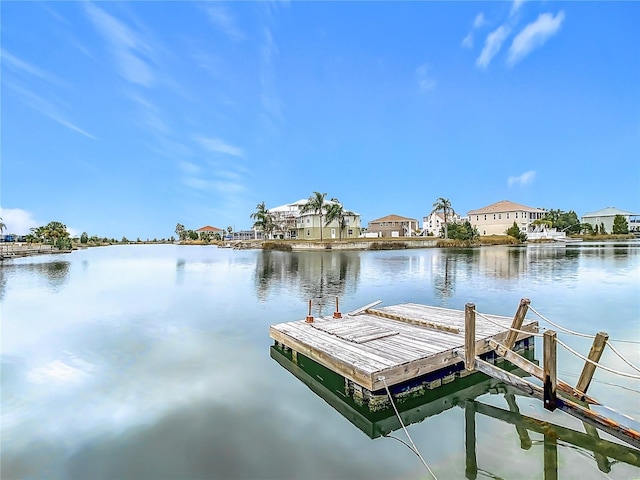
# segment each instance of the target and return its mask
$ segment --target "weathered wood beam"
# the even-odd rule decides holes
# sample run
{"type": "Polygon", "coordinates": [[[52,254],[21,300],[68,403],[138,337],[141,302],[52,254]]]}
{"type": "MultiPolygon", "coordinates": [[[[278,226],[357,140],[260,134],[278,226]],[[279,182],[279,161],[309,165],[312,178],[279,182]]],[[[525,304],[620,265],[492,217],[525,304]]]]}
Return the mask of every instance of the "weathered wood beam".
{"type": "Polygon", "coordinates": [[[418,319],[414,319],[409,317],[403,316],[369,308],[366,308],[365,313],[389,319],[434,329],[457,334],[460,333],[459,328],[452,326],[436,322],[418,319]]]}
{"type": "MultiPolygon", "coordinates": [[[[610,434],[630,444],[636,448],[640,449],[640,432],[621,424],[610,418],[598,414],[562,397],[556,397],[556,408],[561,410],[610,434]]],[[[480,359],[475,360],[476,369],[522,391],[526,394],[543,401],[543,390],[542,388],[504,370],[480,359]]]]}
{"type": "Polygon", "coordinates": [[[522,298],[520,302],[519,306],[514,316],[510,331],[504,343],[505,347],[512,350],[517,338],[518,333],[512,329],[520,330],[522,326],[524,320],[530,304],[530,300],[527,298],[522,298]]]}
{"type": "Polygon", "coordinates": [[[544,333],[543,344],[543,398],[544,408],[551,411],[555,411],[557,396],[556,394],[557,390],[557,351],[556,332],[552,330],[548,330],[544,333]]]}
{"type": "MultiPolygon", "coordinates": [[[[543,369],[539,366],[529,361],[515,352],[511,350],[506,349],[506,347],[493,339],[487,341],[497,354],[501,356],[511,363],[543,382],[544,375],[543,369]]],[[[579,391],[564,381],[557,379],[557,388],[559,392],[572,397],[578,400],[591,404],[599,405],[602,404],[598,400],[579,391]]]]}
{"type": "Polygon", "coordinates": [[[354,316],[362,314],[368,309],[378,305],[383,302],[381,301],[383,300],[378,300],[357,309],[347,313],[347,315],[352,316],[354,316]]]}
{"type": "MultiPolygon", "coordinates": [[[[588,356],[589,360],[597,363],[600,359],[606,345],[608,338],[608,334],[605,332],[598,332],[595,337],[588,356]]],[[[576,385],[576,389],[582,392],[586,393],[595,372],[596,366],[590,362],[586,362],[576,385]]]]}
{"type": "Polygon", "coordinates": [[[476,342],[475,337],[476,317],[475,304],[471,303],[467,303],[465,307],[465,367],[467,371],[472,371],[475,369],[476,353],[476,342]]]}

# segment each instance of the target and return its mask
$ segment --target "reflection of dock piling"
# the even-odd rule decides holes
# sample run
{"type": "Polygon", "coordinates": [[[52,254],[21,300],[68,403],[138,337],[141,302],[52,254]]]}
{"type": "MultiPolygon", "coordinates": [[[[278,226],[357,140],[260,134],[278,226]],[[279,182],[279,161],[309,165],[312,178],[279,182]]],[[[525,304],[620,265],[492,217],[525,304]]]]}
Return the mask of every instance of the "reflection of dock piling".
{"type": "MultiPolygon", "coordinates": [[[[531,433],[542,435],[544,439],[542,457],[545,479],[557,478],[557,444],[566,444],[593,452],[596,465],[602,472],[609,473],[613,464],[621,462],[640,468],[640,450],[599,438],[596,431],[585,429],[585,433],[523,415],[517,406],[517,396],[522,394],[520,390],[479,373],[473,373],[435,389],[405,389],[401,386],[396,386],[394,396],[401,419],[407,425],[418,423],[456,407],[464,408],[464,429],[466,457],[465,475],[469,479],[478,478],[484,460],[477,457],[476,417],[480,415],[513,425],[522,449],[529,450],[534,446],[531,433]],[[504,396],[509,410],[481,402],[478,398],[488,394],[504,396]]],[[[277,344],[270,349],[270,357],[291,373],[351,423],[372,439],[389,436],[393,431],[401,429],[401,423],[389,403],[383,404],[387,394],[375,395],[367,402],[363,402],[348,386],[349,382],[333,371],[302,355],[294,355],[295,351],[277,344]]],[[[506,362],[503,369],[515,376],[526,375],[524,371],[506,362]]],[[[533,348],[523,351],[524,358],[533,360],[533,348]]]]}
{"type": "Polygon", "coordinates": [[[591,427],[596,427],[640,449],[640,433],[634,428],[630,428],[589,409],[587,405],[603,405],[585,393],[608,337],[603,332],[597,335],[576,389],[556,378],[556,346],[561,342],[552,329],[544,333],[544,358],[542,367],[525,359],[516,352],[533,344],[533,336],[538,334],[538,322],[525,319],[531,302],[524,298],[513,317],[480,314],[472,303],[462,311],[409,303],[373,309],[380,302],[376,302],[344,315],[340,314],[336,299],[336,312],[332,316],[313,318],[309,312],[305,320],[277,324],[270,327],[270,334],[279,348],[303,355],[345,378],[348,393],[361,402],[367,402],[374,410],[388,384],[394,391],[432,389],[478,371],[495,378],[529,395],[541,399],[548,410],[559,409],[576,417],[591,427]],[[542,382],[542,388],[494,364],[506,360],[542,382]]]}

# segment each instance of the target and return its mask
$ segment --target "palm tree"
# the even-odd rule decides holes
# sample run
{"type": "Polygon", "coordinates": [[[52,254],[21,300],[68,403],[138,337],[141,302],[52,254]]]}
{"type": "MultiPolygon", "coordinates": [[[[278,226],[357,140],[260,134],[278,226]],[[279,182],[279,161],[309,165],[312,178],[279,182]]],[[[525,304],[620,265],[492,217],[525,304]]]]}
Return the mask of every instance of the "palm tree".
{"type": "Polygon", "coordinates": [[[320,239],[322,242],[323,236],[323,225],[322,221],[323,215],[323,210],[325,201],[326,193],[314,192],[309,198],[306,204],[303,205],[300,211],[303,213],[313,212],[320,217],[320,239]]]}
{"type": "Polygon", "coordinates": [[[1,217],[0,218],[0,235],[5,230],[6,226],[6,225],[3,221],[1,217]]]}
{"type": "Polygon", "coordinates": [[[449,213],[455,215],[455,212],[452,207],[450,200],[442,197],[439,197],[433,205],[433,209],[431,214],[442,211],[444,218],[445,239],[449,238],[448,237],[448,219],[449,213]]]}
{"type": "Polygon", "coordinates": [[[346,217],[353,215],[353,212],[349,211],[345,211],[342,204],[336,198],[332,198],[331,201],[332,202],[327,208],[326,215],[326,219],[325,226],[328,226],[332,221],[336,220],[338,224],[339,228],[339,239],[341,240],[342,236],[342,232],[346,225],[346,217]]]}
{"type": "Polygon", "coordinates": [[[267,235],[273,228],[273,218],[271,214],[267,208],[264,201],[256,205],[256,211],[250,215],[250,218],[254,220],[253,228],[262,229],[267,235]]]}

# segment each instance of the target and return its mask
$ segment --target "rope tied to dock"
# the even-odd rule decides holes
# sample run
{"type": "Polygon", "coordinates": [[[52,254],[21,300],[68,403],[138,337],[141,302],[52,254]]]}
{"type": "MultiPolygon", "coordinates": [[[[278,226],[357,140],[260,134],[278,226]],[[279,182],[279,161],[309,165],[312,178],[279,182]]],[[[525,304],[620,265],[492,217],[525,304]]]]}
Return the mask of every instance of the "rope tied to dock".
{"type": "MultiPolygon", "coordinates": [[[[529,308],[531,310],[543,320],[550,324],[559,330],[569,334],[581,337],[586,338],[594,339],[596,336],[573,331],[556,324],[545,317],[532,307],[530,305],[529,308]]],[[[636,371],[640,372],[640,368],[633,364],[626,358],[613,346],[611,342],[634,343],[632,344],[640,343],[640,342],[637,342],[629,340],[624,340],[608,339],[605,345],[611,349],[616,355],[628,365],[636,371]]]]}
{"type": "MultiPolygon", "coordinates": [[[[561,326],[551,321],[540,313],[533,307],[529,305],[529,309],[537,315],[541,319],[548,323],[557,329],[569,334],[586,338],[594,339],[595,335],[586,334],[574,331],[561,326]]],[[[613,342],[627,343],[636,344],[640,344],[640,341],[629,340],[619,339],[612,339],[608,339],[608,343],[613,342]]]]}
{"type": "Polygon", "coordinates": [[[434,480],[437,480],[437,478],[424,459],[418,450],[409,433],[398,411],[384,376],[379,376],[378,379],[382,381],[394,411],[403,429],[405,434],[409,440],[411,444],[411,446],[407,444],[400,439],[389,435],[389,437],[397,440],[404,444],[413,451],[413,453],[417,455],[434,480]]]}
{"type": "MultiPolygon", "coordinates": [[[[543,337],[543,334],[537,333],[539,332],[534,332],[516,329],[512,327],[508,327],[507,326],[508,330],[513,331],[519,333],[525,334],[530,336],[543,337]]],[[[505,328],[505,325],[499,323],[489,318],[476,310],[473,311],[479,316],[491,323],[502,328],[505,328]]]]}
{"type": "Polygon", "coordinates": [[[591,364],[597,367],[615,374],[626,377],[640,380],[640,375],[636,375],[623,372],[607,367],[584,356],[577,352],[559,339],[556,338],[556,342],[562,346],[571,353],[582,359],[582,360],[591,364]]]}

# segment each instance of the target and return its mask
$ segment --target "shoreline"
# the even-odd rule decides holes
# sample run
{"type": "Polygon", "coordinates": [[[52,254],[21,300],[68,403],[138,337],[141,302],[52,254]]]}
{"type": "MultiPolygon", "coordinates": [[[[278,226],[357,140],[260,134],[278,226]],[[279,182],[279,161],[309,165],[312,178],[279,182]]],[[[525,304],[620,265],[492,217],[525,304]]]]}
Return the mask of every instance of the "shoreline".
{"type": "MultiPolygon", "coordinates": [[[[539,246],[552,245],[556,246],[577,245],[588,242],[640,241],[635,235],[614,235],[605,237],[578,237],[578,240],[565,242],[551,241],[537,241],[519,242],[506,236],[482,237],[479,241],[474,243],[433,237],[429,238],[401,237],[372,239],[324,240],[303,241],[297,240],[245,240],[205,243],[200,241],[175,243],[159,242],[130,242],[126,245],[162,245],[209,246],[220,248],[229,248],[237,250],[252,249],[282,251],[365,251],[418,249],[425,248],[472,248],[492,246],[539,246]]],[[[92,245],[73,245],[72,250],[60,250],[50,245],[15,243],[0,244],[0,261],[39,255],[62,254],[89,248],[123,245],[121,243],[92,245]]]]}

